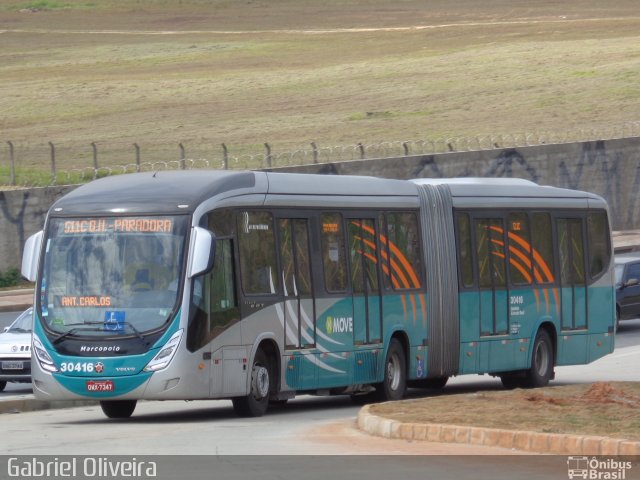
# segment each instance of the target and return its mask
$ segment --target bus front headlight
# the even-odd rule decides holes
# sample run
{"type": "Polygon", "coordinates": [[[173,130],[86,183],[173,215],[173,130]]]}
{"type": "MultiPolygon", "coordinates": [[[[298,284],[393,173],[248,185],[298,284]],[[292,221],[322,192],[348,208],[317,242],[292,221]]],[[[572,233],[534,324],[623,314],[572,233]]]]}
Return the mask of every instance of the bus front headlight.
{"type": "Polygon", "coordinates": [[[167,367],[170,363],[178,349],[182,337],[183,329],[179,329],[160,350],[158,354],[148,363],[144,370],[149,372],[153,372],[161,370],[167,367]]]}
{"type": "Polygon", "coordinates": [[[58,369],[53,360],[42,344],[38,337],[34,335],[33,338],[33,351],[38,362],[42,369],[48,372],[58,372],[58,369]]]}

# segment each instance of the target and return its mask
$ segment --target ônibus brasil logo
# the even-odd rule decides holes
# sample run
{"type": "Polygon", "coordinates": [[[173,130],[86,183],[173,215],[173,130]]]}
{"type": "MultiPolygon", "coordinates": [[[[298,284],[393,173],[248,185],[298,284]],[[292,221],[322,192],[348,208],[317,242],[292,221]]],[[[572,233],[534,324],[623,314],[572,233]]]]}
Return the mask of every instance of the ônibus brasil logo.
{"type": "Polygon", "coordinates": [[[569,456],[567,460],[568,472],[569,479],[578,478],[593,480],[626,480],[626,471],[632,468],[632,463],[628,461],[622,461],[614,459],[601,459],[594,457],[590,458],[587,456],[569,456]]]}

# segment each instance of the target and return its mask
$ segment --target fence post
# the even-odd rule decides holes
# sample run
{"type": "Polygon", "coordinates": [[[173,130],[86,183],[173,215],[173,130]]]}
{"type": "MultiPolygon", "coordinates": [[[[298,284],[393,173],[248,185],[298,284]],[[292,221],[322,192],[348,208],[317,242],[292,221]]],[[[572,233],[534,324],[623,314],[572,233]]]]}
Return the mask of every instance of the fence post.
{"type": "Polygon", "coordinates": [[[359,149],[360,153],[360,157],[361,159],[365,159],[365,150],[364,146],[360,141],[357,145],[359,149]]]}
{"type": "Polygon", "coordinates": [[[10,184],[12,185],[16,185],[15,163],[15,159],[14,148],[13,144],[11,141],[7,141],[7,143],[9,147],[9,151],[10,173],[10,184]]]}
{"type": "Polygon", "coordinates": [[[269,144],[268,143],[264,143],[264,145],[266,149],[266,153],[265,158],[267,165],[268,169],[272,167],[272,161],[271,148],[269,144]]]}
{"type": "Polygon", "coordinates": [[[225,144],[223,143],[222,142],[223,154],[223,167],[226,171],[228,168],[228,150],[225,144]]]}
{"type": "Polygon", "coordinates": [[[140,172],[140,148],[138,144],[134,142],[133,146],[135,147],[136,157],[136,172],[140,172]]]}
{"type": "Polygon", "coordinates": [[[185,169],[185,161],[186,157],[185,153],[185,149],[182,143],[179,143],[179,147],[181,152],[180,161],[180,169],[183,170],[185,169]]]}
{"type": "Polygon", "coordinates": [[[98,170],[97,147],[95,142],[91,142],[91,144],[93,152],[93,163],[94,173],[93,178],[96,179],[97,177],[98,170]]]}
{"type": "Polygon", "coordinates": [[[49,141],[48,143],[50,147],[51,169],[51,185],[55,185],[57,182],[56,163],[55,148],[53,142],[49,141]]]}
{"type": "Polygon", "coordinates": [[[313,153],[313,163],[316,164],[318,163],[318,151],[317,146],[315,142],[311,142],[312,149],[313,153]]]}

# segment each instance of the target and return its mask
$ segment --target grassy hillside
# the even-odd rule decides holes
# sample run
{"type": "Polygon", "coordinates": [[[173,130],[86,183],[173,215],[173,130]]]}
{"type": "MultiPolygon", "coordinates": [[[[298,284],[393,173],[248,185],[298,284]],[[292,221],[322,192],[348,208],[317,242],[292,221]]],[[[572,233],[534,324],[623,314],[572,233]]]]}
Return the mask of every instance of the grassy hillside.
{"type": "Polygon", "coordinates": [[[59,169],[91,165],[92,141],[100,151],[100,164],[122,164],[134,160],[134,143],[139,144],[144,161],[177,159],[181,141],[188,157],[220,160],[223,141],[232,155],[263,152],[263,142],[269,142],[276,152],[308,147],[311,141],[323,146],[540,131],[562,132],[575,129],[600,132],[640,119],[640,15],[636,0],[614,0],[605,4],[591,0],[565,2],[510,0],[427,0],[333,0],[320,2],[308,0],[206,0],[3,1],[0,9],[0,170],[7,165],[7,140],[14,142],[20,166],[48,169],[49,141],[55,142],[59,169]]]}

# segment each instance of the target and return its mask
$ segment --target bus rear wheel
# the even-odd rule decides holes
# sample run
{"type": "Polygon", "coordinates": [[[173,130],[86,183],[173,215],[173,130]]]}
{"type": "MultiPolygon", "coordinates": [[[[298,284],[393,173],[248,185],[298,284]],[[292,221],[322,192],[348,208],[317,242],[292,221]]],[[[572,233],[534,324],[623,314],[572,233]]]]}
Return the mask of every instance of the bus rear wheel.
{"type": "Polygon", "coordinates": [[[136,400],[108,400],[106,401],[100,401],[100,405],[105,415],[109,418],[129,418],[135,410],[137,402],[136,400]]]}
{"type": "Polygon", "coordinates": [[[393,401],[402,399],[405,394],[407,386],[406,373],[406,361],[404,351],[401,343],[397,338],[391,339],[385,359],[384,368],[383,383],[376,385],[376,395],[379,401],[393,401]]]}
{"type": "Polygon", "coordinates": [[[244,417],[259,417],[266,413],[269,403],[269,397],[272,379],[270,364],[266,355],[262,350],[258,350],[255,356],[251,372],[251,378],[250,391],[247,396],[232,398],[233,408],[237,415],[244,417]]]}
{"type": "Polygon", "coordinates": [[[533,351],[531,361],[531,366],[526,372],[523,384],[529,388],[536,388],[546,386],[553,375],[554,365],[554,359],[553,344],[549,335],[546,330],[540,329],[536,335],[533,347],[533,351]]]}
{"type": "Polygon", "coordinates": [[[6,386],[7,382],[5,381],[0,381],[0,392],[4,390],[6,386]]]}

